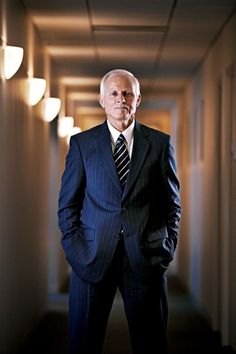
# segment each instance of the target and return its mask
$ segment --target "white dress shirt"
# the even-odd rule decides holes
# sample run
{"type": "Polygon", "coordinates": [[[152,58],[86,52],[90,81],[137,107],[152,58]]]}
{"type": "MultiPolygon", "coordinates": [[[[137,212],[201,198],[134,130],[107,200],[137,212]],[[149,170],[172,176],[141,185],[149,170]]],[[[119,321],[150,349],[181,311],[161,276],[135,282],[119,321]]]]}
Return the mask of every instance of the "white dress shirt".
{"type": "Polygon", "coordinates": [[[135,120],[133,120],[133,121],[127,129],[121,132],[114,128],[108,120],[107,119],[107,124],[110,132],[111,138],[112,151],[114,152],[115,146],[118,138],[121,133],[124,136],[125,140],[125,144],[129,154],[130,160],[131,158],[133,149],[134,131],[135,120]]]}

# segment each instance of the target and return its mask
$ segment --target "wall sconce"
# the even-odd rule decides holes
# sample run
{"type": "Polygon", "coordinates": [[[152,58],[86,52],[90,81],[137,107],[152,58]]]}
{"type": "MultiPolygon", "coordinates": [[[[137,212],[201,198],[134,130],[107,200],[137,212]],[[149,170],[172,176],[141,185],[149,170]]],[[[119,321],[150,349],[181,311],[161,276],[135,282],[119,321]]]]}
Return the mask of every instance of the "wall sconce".
{"type": "Polygon", "coordinates": [[[4,75],[5,79],[10,79],[18,70],[22,62],[23,58],[24,51],[23,48],[14,46],[5,46],[1,49],[3,49],[3,67],[4,75]]]}
{"type": "Polygon", "coordinates": [[[69,146],[71,136],[81,132],[81,128],[77,127],[74,126],[70,131],[70,132],[67,136],[67,143],[69,146]]]}
{"type": "Polygon", "coordinates": [[[57,124],[57,130],[58,136],[63,138],[70,134],[70,132],[72,129],[74,124],[74,120],[73,117],[65,116],[59,118],[57,124]]]}
{"type": "Polygon", "coordinates": [[[48,122],[52,121],[57,115],[59,113],[61,105],[61,101],[59,98],[49,97],[47,98],[45,98],[44,105],[45,103],[44,110],[45,108],[44,115],[44,120],[48,122]]]}
{"type": "Polygon", "coordinates": [[[46,89],[46,80],[41,78],[30,78],[28,84],[28,95],[29,105],[33,106],[37,104],[40,100],[44,94],[46,89]]]}

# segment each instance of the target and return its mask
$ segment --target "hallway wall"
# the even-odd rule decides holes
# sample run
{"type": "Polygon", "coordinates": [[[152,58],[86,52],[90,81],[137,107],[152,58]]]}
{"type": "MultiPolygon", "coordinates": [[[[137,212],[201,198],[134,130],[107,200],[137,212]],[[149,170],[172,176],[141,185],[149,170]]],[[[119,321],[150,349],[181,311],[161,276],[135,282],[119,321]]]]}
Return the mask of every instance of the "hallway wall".
{"type": "Polygon", "coordinates": [[[222,341],[224,345],[231,345],[236,348],[235,336],[236,326],[236,294],[234,285],[236,281],[234,260],[236,256],[235,237],[235,226],[232,207],[236,205],[232,197],[235,193],[235,183],[231,182],[236,180],[235,167],[236,162],[233,158],[231,152],[232,121],[236,119],[235,102],[233,111],[230,107],[235,101],[235,91],[229,81],[234,82],[236,59],[236,44],[235,40],[236,26],[236,15],[234,15],[228,23],[209,51],[202,66],[198,70],[186,89],[182,111],[183,120],[181,128],[182,144],[180,164],[181,162],[181,169],[183,216],[181,227],[181,239],[179,245],[179,273],[182,280],[187,285],[195,299],[200,305],[213,329],[221,332],[222,341]]]}
{"type": "Polygon", "coordinates": [[[1,296],[0,317],[1,328],[0,333],[0,353],[14,353],[26,336],[46,310],[48,289],[47,269],[48,259],[48,180],[49,160],[48,155],[49,133],[49,126],[41,119],[41,104],[31,108],[27,104],[27,74],[44,77],[44,49],[37,34],[34,29],[26,12],[20,1],[12,0],[2,1],[0,3],[0,19],[1,37],[10,45],[16,45],[24,47],[25,51],[22,66],[15,76],[9,80],[2,79],[0,83],[0,162],[0,201],[0,231],[0,270],[1,274],[0,291],[1,296]]]}

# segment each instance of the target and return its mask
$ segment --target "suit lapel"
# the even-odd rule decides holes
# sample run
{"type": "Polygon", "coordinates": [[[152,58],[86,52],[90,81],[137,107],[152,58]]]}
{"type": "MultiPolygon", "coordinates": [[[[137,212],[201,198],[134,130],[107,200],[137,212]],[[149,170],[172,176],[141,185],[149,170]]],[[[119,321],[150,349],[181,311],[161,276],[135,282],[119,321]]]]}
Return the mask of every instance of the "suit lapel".
{"type": "Polygon", "coordinates": [[[116,167],[114,161],[111,145],[111,141],[110,134],[107,124],[106,120],[100,127],[100,128],[101,129],[96,131],[96,143],[99,154],[99,155],[103,161],[107,170],[107,174],[110,175],[111,178],[114,184],[120,193],[122,193],[122,190],[119,178],[117,174],[116,167]]]}
{"type": "Polygon", "coordinates": [[[149,149],[150,143],[148,139],[147,140],[148,133],[142,129],[142,127],[136,120],[135,124],[134,133],[134,140],[132,156],[130,164],[130,168],[126,184],[124,191],[123,197],[124,199],[130,189],[137,178],[143,165],[147,155],[149,149]]]}

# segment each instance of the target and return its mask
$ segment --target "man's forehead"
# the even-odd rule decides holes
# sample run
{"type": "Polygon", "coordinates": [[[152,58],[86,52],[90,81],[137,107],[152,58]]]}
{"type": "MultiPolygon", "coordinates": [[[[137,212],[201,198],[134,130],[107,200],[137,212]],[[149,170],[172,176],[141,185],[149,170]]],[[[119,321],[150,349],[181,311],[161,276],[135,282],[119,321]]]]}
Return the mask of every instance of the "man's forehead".
{"type": "Polygon", "coordinates": [[[133,86],[133,82],[132,78],[125,75],[115,74],[107,78],[106,83],[105,81],[105,86],[110,88],[111,87],[115,87],[124,85],[128,86],[132,88],[133,86]]]}

